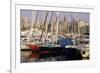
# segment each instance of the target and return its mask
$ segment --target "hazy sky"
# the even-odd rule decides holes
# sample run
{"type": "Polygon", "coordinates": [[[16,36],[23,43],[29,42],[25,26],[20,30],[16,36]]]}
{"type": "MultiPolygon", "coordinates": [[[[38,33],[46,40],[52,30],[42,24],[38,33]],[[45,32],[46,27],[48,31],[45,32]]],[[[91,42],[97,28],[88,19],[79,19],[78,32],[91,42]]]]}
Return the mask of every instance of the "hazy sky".
{"type": "MultiPolygon", "coordinates": [[[[74,19],[79,21],[82,20],[89,23],[90,17],[89,19],[90,15],[89,13],[77,12],[65,12],[59,11],[58,14],[59,12],[59,16],[60,20],[63,20],[65,16],[67,18],[65,19],[69,22],[71,22],[71,17],[74,18],[74,19]]],[[[32,10],[21,10],[21,16],[22,16],[26,17],[31,21],[33,16],[33,21],[34,23],[36,16],[37,13],[37,21],[39,22],[43,22],[45,18],[47,11],[33,11],[33,15],[32,17],[32,10]]],[[[50,19],[52,13],[52,21],[55,21],[56,18],[55,18],[57,14],[55,13],[57,13],[55,10],[53,13],[49,11],[47,19],[47,23],[50,19]]]]}

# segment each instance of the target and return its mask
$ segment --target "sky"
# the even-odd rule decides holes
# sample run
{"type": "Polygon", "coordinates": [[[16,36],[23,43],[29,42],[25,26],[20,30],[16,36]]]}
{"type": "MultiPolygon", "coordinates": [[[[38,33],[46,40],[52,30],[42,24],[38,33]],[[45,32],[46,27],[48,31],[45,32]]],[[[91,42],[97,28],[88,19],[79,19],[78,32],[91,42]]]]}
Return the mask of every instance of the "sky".
{"type": "MultiPolygon", "coordinates": [[[[47,18],[47,22],[51,21],[50,20],[51,14],[52,16],[51,20],[52,22],[55,21],[56,18],[54,17],[56,17],[58,12],[59,16],[59,20],[63,21],[65,16],[67,18],[65,19],[69,22],[71,22],[72,18],[78,21],[80,21],[81,20],[86,22],[89,23],[90,18],[90,14],[85,12],[66,12],[58,11],[60,12],[52,11],[54,12],[49,11],[48,14],[47,18]]],[[[37,11],[27,10],[21,10],[20,15],[21,13],[21,16],[25,17],[30,21],[34,20],[32,21],[35,22],[36,16],[37,14],[37,21],[41,23],[42,22],[44,21],[47,11],[43,11],[35,10],[37,11]]]]}

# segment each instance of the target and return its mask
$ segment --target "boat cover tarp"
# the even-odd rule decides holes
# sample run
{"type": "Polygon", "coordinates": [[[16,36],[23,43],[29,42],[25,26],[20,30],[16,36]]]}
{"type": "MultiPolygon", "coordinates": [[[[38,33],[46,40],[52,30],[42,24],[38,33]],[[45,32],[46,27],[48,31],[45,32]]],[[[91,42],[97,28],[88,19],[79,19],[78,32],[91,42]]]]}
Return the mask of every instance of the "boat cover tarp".
{"type": "Polygon", "coordinates": [[[63,47],[67,46],[68,45],[74,45],[73,41],[69,38],[59,38],[58,43],[60,45],[63,47]]]}

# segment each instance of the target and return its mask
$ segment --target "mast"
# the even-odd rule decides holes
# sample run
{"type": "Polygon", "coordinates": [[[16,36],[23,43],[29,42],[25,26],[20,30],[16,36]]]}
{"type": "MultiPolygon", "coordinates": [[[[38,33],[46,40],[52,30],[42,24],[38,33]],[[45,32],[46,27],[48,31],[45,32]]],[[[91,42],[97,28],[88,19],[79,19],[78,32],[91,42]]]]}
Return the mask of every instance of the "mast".
{"type": "MultiPolygon", "coordinates": [[[[49,29],[51,28],[51,29],[52,30],[52,28],[51,26],[53,25],[51,23],[53,12],[51,12],[50,20],[49,21],[47,25],[46,23],[46,33],[45,38],[46,36],[45,41],[46,39],[47,38],[49,29]]],[[[51,33],[52,34],[52,33],[53,32],[51,30],[51,33]]],[[[52,39],[52,36],[53,35],[51,35],[51,37],[52,39]]],[[[53,40],[51,39],[51,42],[53,40]]]]}
{"type": "Polygon", "coordinates": [[[59,30],[58,32],[59,28],[59,13],[57,11],[56,16],[57,14],[56,21],[56,43],[57,45],[58,35],[59,30]]]}
{"type": "MultiPolygon", "coordinates": [[[[48,13],[47,11],[45,18],[43,25],[42,32],[40,36],[40,40],[39,38],[40,42],[43,35],[43,32],[45,28],[47,18],[48,14],[48,13]]],[[[44,45],[44,40],[46,39],[43,39],[43,43],[44,45]]]]}
{"type": "Polygon", "coordinates": [[[68,33],[67,25],[67,21],[65,15],[64,17],[64,34],[68,33]]]}
{"type": "Polygon", "coordinates": [[[34,28],[35,28],[37,21],[38,16],[38,12],[36,12],[35,23],[34,24],[34,28]]]}
{"type": "Polygon", "coordinates": [[[71,12],[71,30],[72,28],[71,33],[73,37],[73,30],[74,32],[73,23],[73,17],[71,12]]]}
{"type": "MultiPolygon", "coordinates": [[[[32,11],[32,17],[31,26],[31,30],[30,30],[32,35],[31,36],[35,35],[33,34],[34,30],[33,31],[34,24],[33,20],[34,18],[33,14],[35,13],[32,11]]],[[[36,22],[36,21],[35,20],[35,22],[36,22]]]]}
{"type": "Polygon", "coordinates": [[[53,16],[53,12],[52,12],[50,21],[51,27],[51,43],[53,43],[53,24],[51,22],[53,16]]]}
{"type": "Polygon", "coordinates": [[[33,20],[34,19],[33,16],[34,12],[32,10],[32,14],[31,23],[31,27],[28,33],[27,34],[27,42],[30,42],[33,35],[33,23],[34,25],[33,20]]]}

